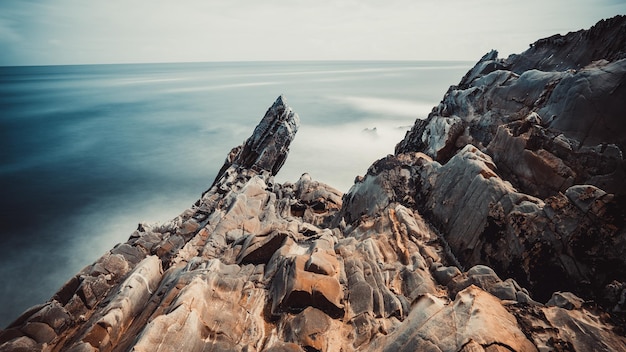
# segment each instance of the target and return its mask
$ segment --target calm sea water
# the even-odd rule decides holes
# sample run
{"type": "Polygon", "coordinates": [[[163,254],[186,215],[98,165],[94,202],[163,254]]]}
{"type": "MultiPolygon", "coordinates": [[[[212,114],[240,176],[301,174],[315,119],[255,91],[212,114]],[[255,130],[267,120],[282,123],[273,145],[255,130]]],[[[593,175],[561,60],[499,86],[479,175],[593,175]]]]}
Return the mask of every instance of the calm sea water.
{"type": "Polygon", "coordinates": [[[416,118],[424,118],[440,100],[450,84],[457,83],[473,62],[259,62],[253,63],[206,63],[17,67],[0,67],[0,327],[5,326],[29,306],[46,301],[67,279],[119,242],[125,242],[140,221],[159,222],[169,220],[191,205],[210,185],[230,149],[245,140],[278,95],[283,94],[301,119],[301,127],[292,146],[289,159],[277,177],[279,182],[296,181],[303,172],[346,192],[357,175],[362,175],[373,161],[390,153],[416,118]]]}

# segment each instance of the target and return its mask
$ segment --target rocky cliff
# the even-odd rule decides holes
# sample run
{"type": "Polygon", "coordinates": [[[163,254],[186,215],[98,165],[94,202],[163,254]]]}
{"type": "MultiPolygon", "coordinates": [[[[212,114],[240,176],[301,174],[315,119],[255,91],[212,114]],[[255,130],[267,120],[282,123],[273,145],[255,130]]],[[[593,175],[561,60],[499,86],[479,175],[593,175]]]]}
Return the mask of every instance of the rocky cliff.
{"type": "Polygon", "coordinates": [[[168,223],[155,225],[141,224],[126,243],[119,244],[68,281],[49,301],[28,310],[0,333],[0,351],[357,351],[614,351],[626,349],[623,320],[626,304],[624,151],[626,98],[626,17],[615,17],[586,30],[540,40],[524,53],[499,60],[495,51],[485,55],[457,86],[452,86],[426,119],[417,121],[393,154],[375,162],[346,194],[304,175],[295,183],[277,184],[273,178],[284,162],[300,123],[297,116],[280,96],[245,143],[231,151],[213,184],[193,206],[168,223]]]}

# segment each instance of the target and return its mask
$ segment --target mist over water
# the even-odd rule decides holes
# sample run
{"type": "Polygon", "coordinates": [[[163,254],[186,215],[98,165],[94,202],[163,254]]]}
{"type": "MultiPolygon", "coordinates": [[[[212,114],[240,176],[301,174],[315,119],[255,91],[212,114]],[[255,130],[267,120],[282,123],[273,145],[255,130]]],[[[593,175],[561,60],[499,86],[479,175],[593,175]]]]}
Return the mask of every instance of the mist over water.
{"type": "Polygon", "coordinates": [[[373,161],[390,153],[416,118],[424,118],[440,100],[450,84],[456,84],[472,63],[446,62],[252,62],[248,63],[214,63],[15,67],[0,67],[0,252],[0,327],[4,327],[30,306],[46,301],[69,278],[118,243],[126,241],[139,222],[162,222],[173,218],[196,201],[209,186],[231,148],[240,144],[247,138],[278,95],[284,94],[289,105],[300,115],[301,125],[286,163],[276,178],[280,182],[295,182],[304,172],[345,192],[350,188],[356,175],[363,175],[373,161]]]}

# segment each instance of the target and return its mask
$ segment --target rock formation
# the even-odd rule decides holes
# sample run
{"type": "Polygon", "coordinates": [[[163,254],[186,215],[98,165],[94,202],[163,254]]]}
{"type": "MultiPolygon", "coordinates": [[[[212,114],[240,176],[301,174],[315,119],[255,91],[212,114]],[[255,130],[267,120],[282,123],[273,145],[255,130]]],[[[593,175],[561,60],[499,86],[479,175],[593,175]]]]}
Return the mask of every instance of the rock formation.
{"type": "Polygon", "coordinates": [[[68,281],[49,301],[29,309],[0,333],[0,351],[481,351],[614,351],[626,349],[623,320],[626,304],[624,151],[625,137],[626,18],[620,16],[601,22],[589,30],[542,39],[524,53],[499,60],[495,51],[485,55],[457,86],[452,86],[426,120],[418,120],[393,154],[375,162],[346,194],[304,175],[295,183],[276,184],[273,178],[283,164],[300,122],[297,116],[280,96],[246,142],[231,151],[213,184],[192,207],[165,224],[141,224],[126,243],[118,245],[68,281]]]}
{"type": "MultiPolygon", "coordinates": [[[[463,265],[488,264],[500,274],[513,277],[533,292],[538,299],[547,300],[554,290],[570,290],[589,298],[606,300],[606,287],[626,278],[626,244],[623,231],[626,208],[626,170],[622,152],[626,146],[626,123],[623,115],[626,110],[626,17],[619,16],[599,23],[591,29],[540,40],[524,53],[501,60],[494,51],[484,56],[457,86],[452,86],[426,120],[418,121],[396,149],[396,154],[422,152],[433,159],[425,159],[413,180],[419,180],[414,198],[418,209],[436,224],[463,265]]],[[[617,304],[621,300],[614,297],[610,303],[617,304]]]]}

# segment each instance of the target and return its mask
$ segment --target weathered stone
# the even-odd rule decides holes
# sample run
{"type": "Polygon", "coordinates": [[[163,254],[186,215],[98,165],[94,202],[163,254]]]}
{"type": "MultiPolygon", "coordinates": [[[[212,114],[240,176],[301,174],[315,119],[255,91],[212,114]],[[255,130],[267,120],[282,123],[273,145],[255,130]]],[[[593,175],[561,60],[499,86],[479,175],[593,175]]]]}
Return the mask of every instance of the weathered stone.
{"type": "Polygon", "coordinates": [[[29,317],[28,321],[33,322],[39,322],[44,323],[51,327],[56,333],[60,333],[66,328],[72,325],[72,318],[64,308],[56,301],[50,301],[35,313],[29,317]]]}
{"type": "Polygon", "coordinates": [[[238,257],[238,262],[246,264],[250,263],[255,264],[267,263],[277,249],[281,247],[288,234],[284,232],[278,232],[276,231],[264,236],[257,236],[251,235],[243,245],[243,248],[238,257]]]}
{"type": "Polygon", "coordinates": [[[256,288],[248,281],[253,271],[253,267],[247,267],[242,270],[238,265],[225,265],[214,259],[207,268],[189,272],[187,277],[181,277],[176,286],[180,286],[182,290],[170,293],[175,297],[171,304],[171,309],[159,314],[145,327],[135,347],[148,351],[179,349],[192,350],[212,347],[216,349],[242,349],[245,345],[257,350],[263,335],[263,321],[261,317],[265,298],[261,289],[256,288]],[[205,299],[195,299],[195,297],[204,297],[205,299]]]}
{"type": "Polygon", "coordinates": [[[455,277],[461,274],[460,270],[456,267],[448,267],[443,266],[436,268],[433,272],[433,277],[442,285],[446,285],[455,277]]]}
{"type": "Polygon", "coordinates": [[[141,247],[148,253],[154,254],[153,249],[162,241],[162,237],[157,233],[150,232],[146,233],[144,232],[135,242],[136,245],[141,247]]]}
{"type": "Polygon", "coordinates": [[[234,149],[215,179],[214,186],[224,175],[229,167],[236,166],[257,171],[265,170],[271,172],[274,176],[285,162],[289,150],[289,146],[295,135],[299,126],[299,118],[285,102],[284,97],[280,96],[268,110],[259,124],[255,129],[251,137],[241,146],[234,149]]]}
{"type": "Polygon", "coordinates": [[[287,342],[295,342],[301,345],[307,350],[324,351],[328,351],[328,343],[327,339],[328,331],[330,327],[331,319],[321,311],[312,307],[308,307],[303,311],[295,316],[290,322],[286,328],[286,338],[287,342]]]}
{"type": "Polygon", "coordinates": [[[0,352],[32,352],[41,351],[41,347],[37,345],[37,343],[32,339],[26,336],[22,336],[0,345],[0,352]]]}
{"type": "Polygon", "coordinates": [[[85,342],[81,342],[77,344],[68,349],[67,352],[97,352],[98,350],[90,344],[85,342]]]}
{"type": "Polygon", "coordinates": [[[276,301],[272,313],[276,314],[280,312],[277,308],[279,302],[283,311],[299,311],[309,306],[317,308],[325,312],[333,318],[338,318],[344,315],[344,307],[341,302],[343,298],[343,291],[339,282],[336,277],[318,274],[306,271],[304,269],[307,258],[299,256],[292,260],[288,260],[284,263],[285,267],[278,271],[274,279],[273,286],[274,298],[276,301]]]}
{"type": "Polygon", "coordinates": [[[370,313],[374,312],[374,301],[373,290],[371,286],[365,282],[364,278],[349,286],[350,290],[350,307],[352,310],[354,316],[361,315],[359,314],[370,312],[370,313]]]}
{"type": "Polygon", "coordinates": [[[300,348],[298,344],[292,343],[288,343],[280,342],[276,344],[269,348],[264,350],[266,352],[303,352],[302,348],[300,348]]]}
{"type": "Polygon", "coordinates": [[[72,298],[79,287],[81,282],[79,276],[74,276],[69,280],[53,295],[52,299],[57,301],[63,305],[67,304],[72,298]]]}
{"type": "Polygon", "coordinates": [[[24,334],[37,342],[41,344],[45,343],[49,343],[57,337],[57,335],[54,330],[48,324],[36,322],[27,323],[21,330],[24,334]]]}
{"type": "Polygon", "coordinates": [[[469,145],[461,150],[444,165],[426,161],[417,165],[416,176],[417,188],[415,204],[435,222],[445,234],[446,241],[454,255],[463,265],[488,264],[498,271],[515,274],[515,279],[535,291],[540,300],[547,300],[553,291],[560,289],[586,294],[591,290],[594,297],[599,296],[604,286],[613,279],[622,280],[626,274],[620,267],[611,263],[623,263],[624,259],[617,252],[623,250],[626,240],[623,233],[618,233],[624,215],[613,209],[622,208],[623,199],[606,194],[593,201],[594,207],[600,216],[581,210],[589,207],[575,205],[566,197],[560,194],[542,200],[520,193],[495,172],[496,168],[492,158],[469,145]],[[602,276],[592,273],[602,271],[602,276]]]}
{"type": "Polygon", "coordinates": [[[126,274],[129,270],[129,264],[123,255],[119,254],[113,254],[107,253],[95,264],[93,266],[89,274],[92,276],[98,276],[102,274],[106,275],[109,274],[116,276],[122,276],[126,274]]]}
{"type": "Polygon", "coordinates": [[[553,306],[570,310],[575,309],[580,309],[584,302],[583,300],[570,292],[555,292],[551,298],[546,304],[546,306],[553,306]]]}
{"type": "Polygon", "coordinates": [[[353,344],[354,347],[359,347],[371,341],[373,337],[377,334],[378,325],[376,319],[372,317],[369,313],[366,313],[358,315],[351,320],[354,330],[355,338],[353,344]]]}
{"type": "Polygon", "coordinates": [[[93,325],[84,332],[84,336],[81,340],[90,344],[95,348],[104,349],[109,349],[115,346],[130,323],[133,319],[140,311],[160,280],[162,274],[160,260],[154,256],[150,256],[140,262],[121,285],[116,295],[110,303],[103,307],[101,311],[92,318],[93,325]]]}
{"type": "Polygon", "coordinates": [[[140,247],[132,246],[128,244],[120,244],[110,251],[113,254],[118,254],[123,256],[126,260],[134,265],[138,263],[145,258],[146,254],[140,247]]]}
{"type": "Polygon", "coordinates": [[[406,321],[400,328],[387,337],[387,343],[382,351],[407,351],[437,349],[443,351],[458,351],[466,344],[473,341],[483,346],[496,344],[504,346],[511,350],[520,351],[536,351],[536,347],[529,341],[518,327],[515,317],[506,311],[497,299],[473,285],[458,294],[454,302],[447,304],[439,299],[431,296],[425,296],[417,302],[417,306],[413,308],[406,321]]]}
{"type": "Polygon", "coordinates": [[[305,271],[307,271],[319,274],[330,276],[336,276],[339,272],[340,265],[336,257],[334,251],[327,249],[320,249],[316,247],[313,250],[313,252],[305,264],[305,271]]]}
{"type": "Polygon", "coordinates": [[[0,331],[0,346],[5,343],[14,339],[24,336],[24,333],[19,329],[14,327],[12,328],[10,327],[5,330],[0,331]]]}
{"type": "Polygon", "coordinates": [[[305,174],[295,183],[277,184],[273,177],[285,161],[300,120],[279,96],[249,139],[231,151],[213,184],[192,207],[163,224],[140,224],[126,243],[120,244],[66,283],[50,301],[28,310],[0,334],[0,351],[15,350],[90,351],[341,351],[453,351],[624,350],[623,324],[626,299],[624,185],[623,86],[626,67],[622,44],[626,17],[621,16],[588,30],[539,41],[525,53],[501,60],[494,51],[484,56],[457,86],[453,86],[425,120],[418,120],[395,152],[374,163],[345,195],[305,174]],[[560,47],[578,48],[566,58],[560,47]],[[606,54],[605,61],[590,62],[590,58],[606,54]],[[564,70],[552,57],[564,59],[564,70]]]}

